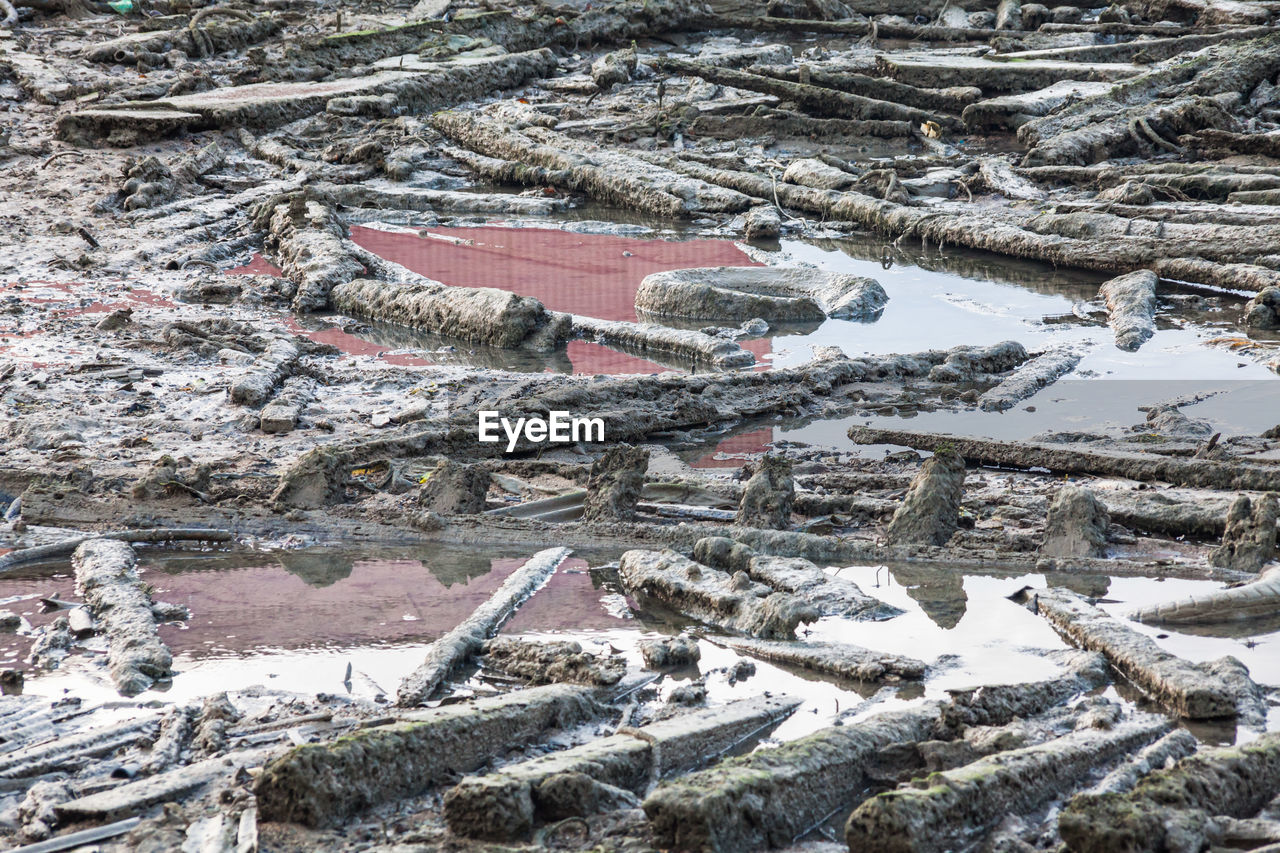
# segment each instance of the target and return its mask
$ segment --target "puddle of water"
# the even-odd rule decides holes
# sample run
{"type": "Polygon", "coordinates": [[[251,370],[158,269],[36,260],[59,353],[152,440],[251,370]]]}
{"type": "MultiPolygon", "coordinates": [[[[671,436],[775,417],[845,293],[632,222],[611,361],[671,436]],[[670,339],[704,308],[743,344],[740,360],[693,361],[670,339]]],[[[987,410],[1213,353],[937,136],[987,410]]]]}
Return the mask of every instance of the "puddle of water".
{"type": "MultiPolygon", "coordinates": [[[[759,453],[781,440],[848,451],[847,429],[852,425],[901,426],[907,416],[910,428],[1003,439],[1025,439],[1050,430],[1103,432],[1143,423],[1146,415],[1137,407],[1197,395],[1206,399],[1183,409],[1189,416],[1204,419],[1225,435],[1256,435],[1280,421],[1280,382],[1275,374],[1253,359],[1209,342],[1226,334],[1238,334],[1235,322],[1242,300],[1225,298],[1223,310],[1211,313],[1161,309],[1164,327],[1134,354],[1117,349],[1109,326],[1045,322],[1045,318],[1069,315],[1075,302],[1095,300],[1104,276],[948,249],[945,256],[914,255],[886,270],[879,261],[882,243],[871,239],[814,242],[782,241],[782,248],[792,261],[812,264],[824,269],[876,278],[891,297],[882,315],[874,324],[830,319],[808,333],[773,337],[771,363],[778,366],[807,362],[815,346],[838,346],[850,356],[878,355],[1018,340],[1032,352],[1071,344],[1086,353],[1075,371],[1006,412],[905,412],[898,415],[859,415],[782,427],[753,428],[750,433],[757,450],[742,450],[743,434],[736,434],[717,444],[694,463],[698,468],[741,463],[739,453],[759,453]]],[[[879,454],[884,448],[862,448],[863,453],[879,454]]],[[[1162,284],[1162,294],[1179,288],[1162,284]]]]}
{"type": "MultiPolygon", "coordinates": [[[[388,694],[421,660],[428,643],[472,613],[525,558],[517,553],[433,547],[353,551],[337,549],[184,555],[151,554],[144,561],[144,577],[162,600],[188,605],[193,617],[184,625],[165,625],[160,632],[175,654],[176,679],[142,697],[184,702],[216,691],[261,686],[301,692],[388,694]],[[357,674],[349,688],[343,684],[348,663],[357,674]]],[[[842,718],[885,710],[927,697],[945,698],[947,689],[1048,678],[1059,671],[1042,652],[1067,647],[1046,622],[1006,598],[1026,585],[1046,585],[1044,575],[964,575],[942,565],[851,566],[832,571],[905,612],[884,622],[855,622],[829,617],[804,629],[806,639],[845,642],[922,659],[932,667],[925,682],[889,687],[827,679],[796,668],[756,660],[756,675],[730,684],[728,670],[741,656],[716,644],[713,632],[700,641],[702,659],[696,666],[664,675],[656,686],[661,697],[694,678],[705,677],[709,701],[717,703],[768,692],[799,696],[805,703],[772,737],[790,740],[842,718]]],[[[595,552],[573,556],[503,629],[504,634],[573,637],[590,650],[618,649],[635,668],[640,666],[639,641],[697,625],[628,600],[607,570],[587,570],[617,557],[617,553],[595,552]]],[[[1280,632],[1237,638],[1194,637],[1138,626],[1172,652],[1197,661],[1232,653],[1246,664],[1260,683],[1280,684],[1280,632]]],[[[1138,606],[1220,586],[1212,582],[1074,576],[1050,579],[1107,599],[1103,606],[1120,616],[1138,606]]],[[[104,648],[99,638],[78,649],[54,673],[28,673],[26,692],[53,697],[69,691],[90,702],[115,698],[97,662],[104,648]]],[[[58,613],[40,614],[39,595],[75,600],[65,567],[26,570],[0,579],[0,601],[36,626],[49,623],[58,613]]],[[[26,633],[0,638],[0,665],[22,665],[32,641],[26,633]]]]}

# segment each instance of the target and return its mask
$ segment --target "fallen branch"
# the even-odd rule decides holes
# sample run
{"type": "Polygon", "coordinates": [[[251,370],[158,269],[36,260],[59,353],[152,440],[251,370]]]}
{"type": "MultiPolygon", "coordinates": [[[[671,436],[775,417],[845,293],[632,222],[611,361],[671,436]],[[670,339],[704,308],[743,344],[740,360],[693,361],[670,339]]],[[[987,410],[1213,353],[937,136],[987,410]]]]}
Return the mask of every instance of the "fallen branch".
{"type": "Polygon", "coordinates": [[[412,673],[403,680],[397,691],[397,704],[402,707],[412,707],[425,702],[452,671],[481,650],[484,640],[493,635],[511,616],[520,605],[546,582],[571,552],[568,548],[553,548],[536,553],[522,567],[511,574],[491,597],[458,626],[433,643],[427,651],[426,660],[412,673]]]}
{"type": "Polygon", "coordinates": [[[22,565],[60,559],[70,556],[81,544],[94,539],[108,539],[149,544],[180,541],[199,541],[222,542],[230,541],[235,537],[231,531],[219,529],[173,528],[169,529],[132,529],[91,534],[47,545],[14,551],[0,556],[0,573],[22,565]]]}

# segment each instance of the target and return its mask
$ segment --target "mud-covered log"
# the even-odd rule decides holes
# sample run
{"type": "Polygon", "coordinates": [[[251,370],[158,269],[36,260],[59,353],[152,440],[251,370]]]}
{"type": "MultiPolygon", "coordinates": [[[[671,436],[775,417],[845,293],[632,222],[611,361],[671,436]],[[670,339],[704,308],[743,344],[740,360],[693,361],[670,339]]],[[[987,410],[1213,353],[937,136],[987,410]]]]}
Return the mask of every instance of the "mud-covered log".
{"type": "Polygon", "coordinates": [[[653,778],[690,770],[791,714],[801,702],[785,697],[761,697],[748,699],[632,729],[625,728],[612,736],[511,766],[495,773],[468,778],[450,790],[444,798],[444,815],[451,831],[462,836],[494,840],[510,840],[526,836],[538,822],[591,814],[591,802],[565,803],[555,796],[555,780],[569,774],[583,774],[595,782],[633,793],[643,792],[653,778]]]}
{"type": "Polygon", "coordinates": [[[574,335],[637,355],[671,359],[725,370],[748,366],[755,363],[755,357],[734,340],[697,331],[673,328],[655,323],[638,323],[601,319],[579,315],[556,315],[566,318],[574,335]]]}
{"type": "Polygon", "coordinates": [[[814,641],[800,641],[788,642],[741,638],[719,637],[715,641],[732,649],[759,659],[794,666],[824,675],[864,682],[918,680],[924,677],[926,666],[923,662],[909,657],[872,650],[846,643],[814,641]]]}
{"type": "Polygon", "coordinates": [[[531,127],[521,131],[473,113],[443,112],[431,116],[431,127],[467,148],[490,158],[499,158],[506,163],[488,176],[516,183],[549,184],[638,211],[673,218],[687,218],[702,212],[741,212],[752,206],[752,200],[744,195],[657,168],[625,152],[581,143],[545,128],[531,127]]]}
{"type": "Polygon", "coordinates": [[[294,309],[303,313],[328,309],[332,288],[351,280],[363,272],[361,265],[346,248],[346,228],[331,207],[320,201],[296,193],[290,200],[276,206],[270,218],[269,232],[275,245],[280,267],[285,276],[298,286],[293,302],[294,309]]]}
{"type": "Polygon", "coordinates": [[[128,544],[120,541],[101,539],[87,542],[79,546],[73,556],[77,590],[84,599],[108,643],[107,662],[113,681],[122,694],[135,695],[148,688],[156,680],[169,678],[172,674],[172,655],[159,636],[149,593],[136,572],[136,554],[128,544]]]}
{"type": "Polygon", "coordinates": [[[354,208],[367,207],[382,209],[433,212],[500,213],[523,216],[545,216],[564,211],[568,205],[564,199],[546,198],[529,198],[524,196],[499,193],[483,193],[413,187],[375,187],[364,184],[311,184],[312,191],[345,206],[354,208]]]}
{"type": "Polygon", "coordinates": [[[1019,366],[1015,371],[996,386],[983,393],[979,398],[979,407],[984,411],[1006,411],[1054,382],[1063,375],[1075,369],[1083,355],[1073,347],[1060,347],[1042,353],[1019,366]]]}
{"type": "Polygon", "coordinates": [[[962,437],[919,431],[854,426],[849,431],[849,437],[857,444],[898,444],[922,450],[936,450],[947,446],[971,463],[1018,468],[1043,468],[1055,473],[1069,473],[1121,477],[1145,482],[1162,481],[1177,486],[1266,491],[1274,488],[1275,466],[1235,461],[1229,463],[1202,459],[1188,459],[1119,451],[1106,451],[1066,444],[1055,444],[962,437]]]}
{"type": "Polygon", "coordinates": [[[228,394],[232,403],[247,406],[259,406],[271,399],[275,390],[296,368],[300,352],[298,345],[290,340],[278,339],[271,342],[268,346],[250,365],[242,376],[231,383],[228,394]]]}
{"type": "Polygon", "coordinates": [[[1161,278],[1187,282],[1200,283],[1238,290],[1261,291],[1268,287],[1280,287],[1280,270],[1246,263],[1216,263],[1198,258],[1156,258],[1150,266],[1161,278]]]}
{"type": "Polygon", "coordinates": [[[636,308],[649,314],[690,319],[714,320],[718,322],[748,320],[759,317],[771,322],[801,322],[822,320],[829,316],[845,319],[865,319],[877,316],[889,300],[882,287],[870,278],[798,268],[748,267],[719,267],[686,269],[655,273],[643,278],[635,298],[636,308]]]}
{"type": "Polygon", "coordinates": [[[1155,770],[1164,769],[1169,763],[1177,761],[1195,752],[1199,746],[1199,741],[1187,729],[1177,728],[1141,750],[1131,758],[1106,775],[1099,783],[1088,790],[1089,794],[1124,793],[1133,789],[1142,779],[1155,770]]]}
{"type": "Polygon", "coordinates": [[[1280,565],[1266,571],[1255,581],[1142,608],[1132,614],[1132,618],[1144,623],[1170,625],[1213,625],[1273,617],[1280,612],[1280,565]]]}
{"type": "Polygon", "coordinates": [[[717,84],[776,96],[790,100],[816,115],[849,119],[905,121],[917,124],[933,120],[948,129],[958,129],[961,123],[954,118],[888,101],[865,97],[812,85],[670,57],[655,59],[654,65],[659,70],[686,76],[698,77],[717,84]]]}
{"type": "Polygon", "coordinates": [[[537,299],[494,288],[454,287],[423,278],[405,282],[390,282],[360,278],[335,286],[332,295],[334,309],[348,314],[411,327],[459,340],[506,348],[526,348],[539,351],[554,350],[569,336],[569,323],[565,316],[548,311],[537,299]]]}
{"type": "Polygon", "coordinates": [[[459,625],[437,640],[428,648],[425,661],[402,681],[397,691],[397,705],[411,707],[425,702],[435,690],[454,670],[480,651],[485,640],[496,632],[509,619],[516,609],[545,583],[571,552],[566,548],[552,548],[537,553],[503,581],[498,590],[459,625]]]}
{"type": "MultiPolygon", "coordinates": [[[[808,73],[808,82],[813,85],[873,99],[893,102],[925,110],[958,114],[981,97],[981,90],[976,87],[956,87],[944,89],[924,88],[910,85],[887,78],[845,72],[811,69],[808,73]]],[[[749,68],[748,72],[800,83],[800,68],[788,65],[760,65],[749,68]]]]}
{"type": "Polygon", "coordinates": [[[201,25],[198,30],[194,27],[184,27],[176,29],[134,33],[93,45],[82,52],[87,60],[107,64],[134,64],[147,55],[162,54],[177,49],[196,56],[233,50],[261,42],[279,33],[284,25],[277,16],[263,15],[247,21],[230,21],[201,25]]]}
{"type": "Polygon", "coordinates": [[[850,816],[845,827],[845,838],[851,851],[874,853],[942,853],[981,837],[1007,815],[1027,813],[1074,789],[1089,772],[1106,765],[1161,736],[1173,725],[1165,717],[1145,715],[1107,730],[1082,730],[1039,745],[1002,752],[958,768],[916,780],[910,787],[880,794],[864,802],[850,816]]]}
{"type": "Polygon", "coordinates": [[[629,593],[649,596],[682,613],[721,628],[763,638],[792,639],[798,624],[816,621],[819,617],[818,610],[799,597],[752,582],[745,573],[729,574],[694,562],[672,551],[654,551],[632,550],[623,554],[618,575],[629,593]]]}
{"type": "Polygon", "coordinates": [[[269,747],[241,751],[200,761],[110,789],[84,795],[54,807],[59,817],[67,821],[103,821],[141,812],[157,804],[174,802],[193,792],[218,781],[229,782],[240,774],[257,767],[276,750],[269,747]]]}
{"type": "Polygon", "coordinates": [[[1047,618],[1057,631],[1070,641],[1083,648],[1100,652],[1132,682],[1173,713],[1193,719],[1208,719],[1241,716],[1251,720],[1257,717],[1261,694],[1244,665],[1234,658],[1226,657],[1210,663],[1196,664],[1164,651],[1152,640],[1066,590],[1052,589],[1028,593],[1036,611],[1047,618]]]}
{"type": "Polygon", "coordinates": [[[1135,351],[1155,333],[1156,288],[1158,281],[1156,274],[1142,269],[1110,280],[1101,285],[1099,294],[1106,302],[1109,322],[1115,334],[1116,346],[1122,350],[1135,351]]]}
{"type": "Polygon", "coordinates": [[[698,562],[728,571],[744,571],[752,579],[770,586],[777,590],[797,595],[816,607],[823,616],[838,615],[856,619],[878,620],[900,615],[903,611],[866,594],[854,583],[823,571],[818,565],[803,558],[757,555],[750,549],[724,537],[709,537],[694,544],[693,557],[698,562]]]}
{"type": "Polygon", "coordinates": [[[1271,733],[1245,744],[1200,750],[1171,768],[1154,771],[1128,793],[1082,794],[1072,799],[1059,815],[1058,830],[1071,853],[1109,853],[1119,850],[1141,853],[1175,850],[1208,850],[1213,831],[1212,820],[1217,815],[1240,818],[1251,817],[1280,793],[1280,733],[1271,733]]]}
{"type": "Polygon", "coordinates": [[[527,745],[558,729],[567,729],[596,719],[603,713],[587,687],[552,685],[415,713],[412,718],[388,725],[366,729],[331,743],[302,745],[266,765],[253,786],[262,819],[314,826],[328,826],[376,805],[420,793],[458,773],[474,770],[490,759],[498,749],[527,745]]]}

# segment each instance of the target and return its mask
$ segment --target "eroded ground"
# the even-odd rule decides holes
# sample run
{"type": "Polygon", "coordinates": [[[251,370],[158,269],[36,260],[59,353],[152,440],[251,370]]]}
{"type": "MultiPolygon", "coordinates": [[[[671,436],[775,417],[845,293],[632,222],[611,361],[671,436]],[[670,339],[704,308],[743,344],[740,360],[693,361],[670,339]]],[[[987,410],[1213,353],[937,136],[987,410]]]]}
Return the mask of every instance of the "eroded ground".
{"type": "Polygon", "coordinates": [[[902,4],[889,0],[674,3],[374,3],[0,0],[1,202],[7,235],[0,289],[0,850],[866,850],[1273,851],[1280,842],[1280,566],[1275,562],[1280,438],[1280,46],[1276,3],[1190,0],[1084,8],[1003,1],[902,4]],[[483,413],[600,418],[605,439],[478,441],[483,413]]]}

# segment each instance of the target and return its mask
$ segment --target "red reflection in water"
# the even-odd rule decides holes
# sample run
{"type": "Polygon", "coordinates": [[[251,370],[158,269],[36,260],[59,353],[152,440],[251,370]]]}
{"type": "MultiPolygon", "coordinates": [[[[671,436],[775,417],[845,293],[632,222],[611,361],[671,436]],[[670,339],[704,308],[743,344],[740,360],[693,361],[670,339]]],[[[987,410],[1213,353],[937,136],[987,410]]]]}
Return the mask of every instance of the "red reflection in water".
{"type": "MultiPolygon", "coordinates": [[[[206,657],[213,650],[291,649],[321,645],[351,645],[380,642],[414,642],[434,639],[460,623],[491,595],[511,572],[524,563],[524,558],[493,560],[490,573],[445,587],[419,560],[375,560],[354,562],[350,575],[324,587],[313,587],[278,565],[173,574],[149,571],[145,579],[157,587],[157,598],[189,606],[193,616],[187,627],[162,626],[162,636],[174,652],[206,657]]],[[[600,593],[593,588],[589,574],[557,575],[522,608],[522,630],[552,631],[569,625],[590,628],[616,628],[617,618],[609,616],[599,603],[600,593]]],[[[571,558],[560,570],[587,569],[585,561],[571,558]]]]}
{"type": "MultiPolygon", "coordinates": [[[[496,288],[535,297],[550,309],[612,320],[635,321],[634,297],[642,278],[654,272],[702,266],[759,266],[729,240],[706,239],[675,241],[576,233],[555,229],[495,227],[428,229],[435,238],[407,232],[391,232],[353,225],[350,236],[358,245],[424,276],[454,286],[496,288]]],[[[567,352],[575,373],[596,374],[656,373],[666,370],[662,365],[587,342],[570,342],[567,352]]],[[[315,340],[333,344],[346,354],[375,356],[385,348],[340,330],[309,331],[291,323],[290,328],[315,340]]],[[[280,270],[257,253],[248,264],[227,270],[226,274],[281,274],[280,270]]],[[[742,344],[760,360],[771,351],[769,340],[752,340],[742,344]]],[[[382,356],[383,361],[417,367],[431,363],[411,356],[382,356]]]]}
{"type": "Polygon", "coordinates": [[[739,468],[747,456],[755,456],[767,451],[773,439],[773,427],[761,429],[735,435],[720,441],[712,452],[700,458],[691,465],[696,468],[739,468]],[[729,458],[717,458],[723,456],[729,458]]]}
{"type": "Polygon", "coordinates": [[[249,263],[233,268],[225,270],[223,274],[232,275],[247,275],[264,274],[278,277],[282,276],[282,270],[274,265],[260,254],[255,253],[249,263]]]}
{"type": "MultiPolygon", "coordinates": [[[[453,286],[497,288],[537,298],[550,309],[611,320],[635,321],[634,296],[643,278],[655,272],[694,267],[721,266],[759,266],[730,241],[708,239],[677,241],[576,233],[554,229],[490,227],[476,228],[431,228],[428,233],[452,239],[439,239],[356,226],[351,228],[352,239],[366,249],[422,275],[453,286]]],[[[603,374],[662,372],[662,365],[578,341],[568,350],[574,373],[603,374]]],[[[743,346],[760,358],[771,351],[768,340],[746,341],[743,346]]]]}

